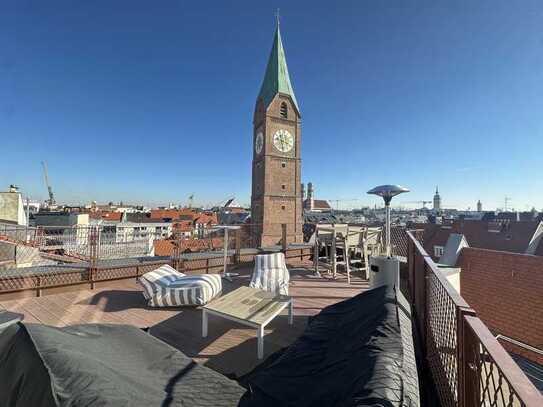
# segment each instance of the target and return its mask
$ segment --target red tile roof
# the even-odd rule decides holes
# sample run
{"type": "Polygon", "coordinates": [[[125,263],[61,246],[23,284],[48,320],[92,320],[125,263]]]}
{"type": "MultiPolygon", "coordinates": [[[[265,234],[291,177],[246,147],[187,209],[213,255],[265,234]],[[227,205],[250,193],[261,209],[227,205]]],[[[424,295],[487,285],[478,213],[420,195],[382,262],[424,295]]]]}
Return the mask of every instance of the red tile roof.
{"type": "Polygon", "coordinates": [[[314,208],[317,209],[331,209],[331,207],[327,201],[325,200],[320,200],[314,199],[314,208]]]}
{"type": "Polygon", "coordinates": [[[178,221],[173,224],[173,227],[174,231],[181,232],[190,232],[194,229],[192,221],[178,221]]]}
{"type": "Polygon", "coordinates": [[[199,224],[216,225],[218,224],[217,216],[216,213],[202,213],[196,218],[195,223],[199,224]]]}
{"type": "Polygon", "coordinates": [[[222,238],[199,239],[191,238],[184,238],[186,239],[172,240],[154,240],[155,255],[160,256],[172,256],[175,245],[180,244],[180,253],[193,252],[197,252],[210,250],[214,250],[222,248],[224,243],[222,238]]]}
{"type": "Polygon", "coordinates": [[[150,215],[151,219],[174,219],[172,220],[179,219],[181,215],[190,216],[194,219],[198,214],[196,210],[192,208],[184,208],[180,209],[155,209],[151,210],[150,215]]]}
{"type": "Polygon", "coordinates": [[[90,212],[89,214],[89,218],[94,219],[99,219],[115,221],[120,221],[122,217],[122,212],[102,211],[97,211],[95,212],[90,212]]]}
{"type": "Polygon", "coordinates": [[[171,256],[173,253],[174,245],[172,240],[155,240],[154,243],[153,241],[154,245],[155,256],[171,256]]]}

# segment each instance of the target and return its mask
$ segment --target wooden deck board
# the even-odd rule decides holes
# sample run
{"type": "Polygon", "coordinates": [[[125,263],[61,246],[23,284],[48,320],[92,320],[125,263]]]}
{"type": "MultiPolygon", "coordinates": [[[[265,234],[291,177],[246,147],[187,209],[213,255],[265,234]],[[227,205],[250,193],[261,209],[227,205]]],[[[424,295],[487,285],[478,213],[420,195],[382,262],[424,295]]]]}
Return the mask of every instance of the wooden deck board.
{"type": "MultiPolygon", "coordinates": [[[[201,310],[192,308],[152,309],[147,306],[135,279],[124,279],[103,284],[100,288],[65,292],[38,297],[30,297],[0,302],[0,308],[25,314],[25,322],[46,324],[56,326],[84,323],[100,323],[127,324],[150,329],[151,334],[179,349],[199,363],[204,364],[224,374],[241,375],[251,370],[262,361],[257,360],[256,330],[209,314],[209,328],[207,338],[201,338],[201,310]]],[[[288,318],[286,309],[265,328],[265,357],[291,343],[303,332],[307,323],[307,317],[318,313],[324,307],[351,297],[367,289],[367,282],[354,275],[349,286],[344,275],[339,274],[336,280],[325,274],[321,277],[315,277],[309,268],[291,269],[290,295],[294,300],[294,326],[288,325],[288,318]]],[[[252,269],[246,268],[235,270],[241,274],[233,283],[223,281],[223,295],[243,285],[248,285],[252,269]]]]}

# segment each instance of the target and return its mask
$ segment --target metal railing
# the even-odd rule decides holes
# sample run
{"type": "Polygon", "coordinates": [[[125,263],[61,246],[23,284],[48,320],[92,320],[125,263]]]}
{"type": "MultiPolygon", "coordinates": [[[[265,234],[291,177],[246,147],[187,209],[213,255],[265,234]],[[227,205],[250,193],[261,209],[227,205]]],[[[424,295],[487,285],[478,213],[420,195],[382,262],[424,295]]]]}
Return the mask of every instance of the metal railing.
{"type": "Polygon", "coordinates": [[[422,353],[436,388],[441,405],[447,407],[504,406],[523,406],[530,407],[543,406],[543,397],[471,308],[443,275],[416,238],[416,233],[408,232],[408,290],[421,340],[422,353]]]}
{"type": "MultiPolygon", "coordinates": [[[[0,294],[29,290],[35,290],[37,295],[50,288],[80,284],[84,284],[93,288],[96,282],[139,276],[165,262],[185,271],[216,272],[223,268],[224,230],[210,228],[201,234],[202,238],[187,238],[181,235],[176,236],[163,226],[158,230],[156,226],[126,227],[122,225],[110,226],[94,226],[82,225],[71,227],[48,227],[30,228],[13,225],[0,225],[0,294]]],[[[228,253],[227,264],[240,264],[252,262],[255,255],[261,252],[256,246],[262,225],[244,224],[229,234],[227,243],[228,253]]],[[[312,249],[279,245],[266,250],[282,250],[288,258],[309,258],[312,249]]],[[[277,224],[278,238],[283,240],[287,232],[286,225],[277,224]]]]}

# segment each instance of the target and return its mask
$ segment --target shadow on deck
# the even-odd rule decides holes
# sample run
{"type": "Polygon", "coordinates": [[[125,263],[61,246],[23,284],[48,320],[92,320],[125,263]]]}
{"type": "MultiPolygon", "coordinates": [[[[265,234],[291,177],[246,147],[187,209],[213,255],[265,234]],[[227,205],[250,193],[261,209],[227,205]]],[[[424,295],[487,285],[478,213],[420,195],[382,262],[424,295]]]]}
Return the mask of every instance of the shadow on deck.
{"type": "MultiPolygon", "coordinates": [[[[178,349],[196,361],[228,376],[239,376],[248,372],[261,362],[256,357],[257,343],[255,330],[237,323],[210,315],[208,337],[201,338],[201,311],[194,308],[178,308],[158,309],[148,307],[134,278],[109,282],[100,288],[59,293],[37,298],[32,297],[0,302],[0,308],[24,314],[26,322],[61,326],[84,323],[101,323],[128,324],[148,329],[151,334],[178,349]]],[[[276,318],[265,328],[265,357],[292,343],[304,330],[309,316],[317,314],[324,307],[351,297],[368,289],[368,282],[354,275],[349,286],[345,276],[340,274],[335,280],[327,275],[315,277],[307,262],[290,269],[291,275],[290,294],[294,299],[294,324],[289,326],[286,312],[276,318]]],[[[242,268],[235,271],[241,274],[232,282],[223,281],[223,292],[226,293],[249,283],[252,268],[242,268]]]]}

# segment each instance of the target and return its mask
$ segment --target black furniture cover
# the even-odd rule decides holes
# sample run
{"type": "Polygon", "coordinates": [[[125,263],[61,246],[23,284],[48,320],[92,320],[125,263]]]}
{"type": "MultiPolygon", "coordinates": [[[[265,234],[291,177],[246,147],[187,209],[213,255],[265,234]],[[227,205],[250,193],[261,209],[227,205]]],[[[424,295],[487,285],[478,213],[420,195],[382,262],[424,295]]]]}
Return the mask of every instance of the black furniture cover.
{"type": "Polygon", "coordinates": [[[345,301],[330,306],[311,319],[303,335],[290,346],[272,355],[261,365],[240,380],[249,389],[240,402],[241,407],[259,406],[419,406],[419,396],[417,370],[413,350],[413,340],[410,317],[405,313],[405,303],[398,302],[394,288],[383,286],[363,293],[345,301]],[[407,358],[404,354],[404,347],[410,354],[407,358]],[[408,325],[401,326],[401,319],[408,325]]]}
{"type": "Polygon", "coordinates": [[[235,382],[212,370],[197,364],[180,352],[135,327],[120,325],[90,324],[59,328],[42,325],[18,323],[10,326],[0,333],[0,406],[20,407],[99,406],[236,406],[245,390],[235,382]]]}

